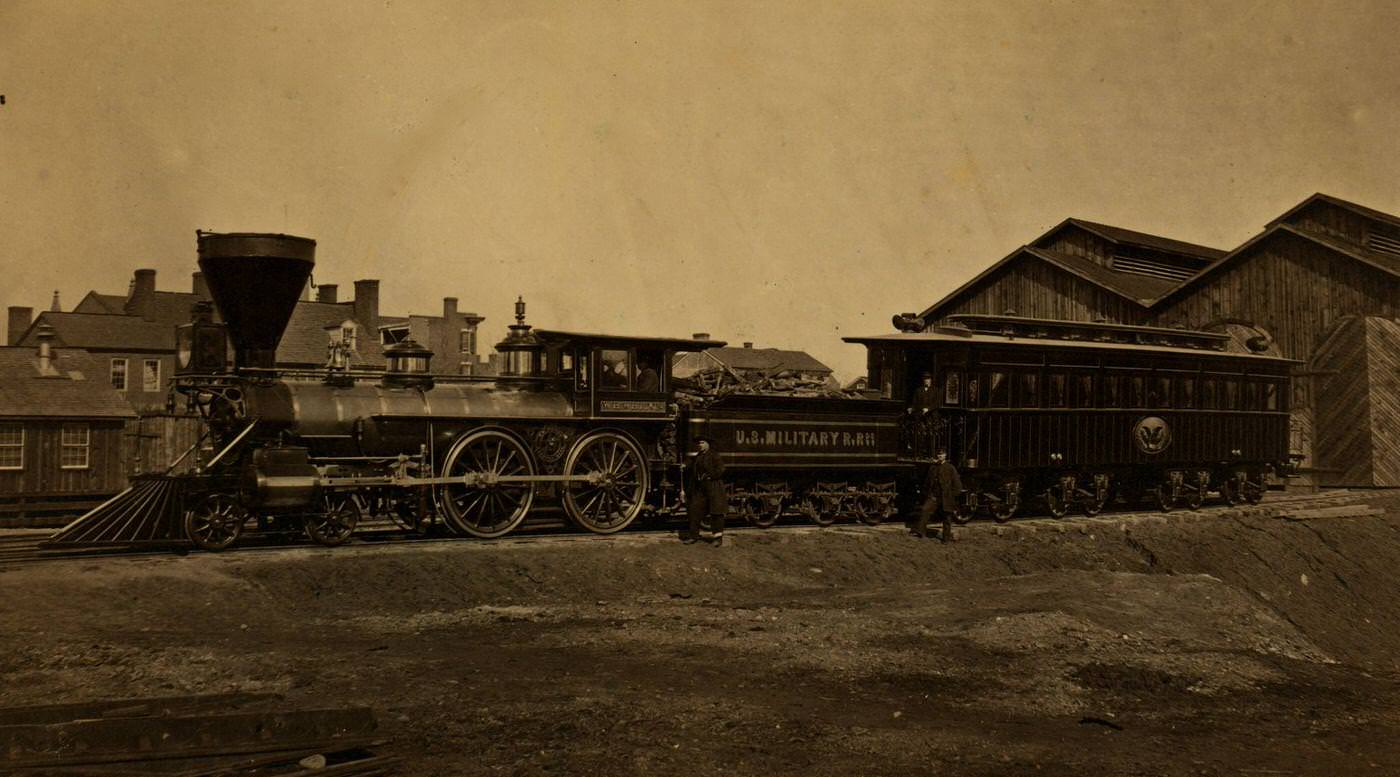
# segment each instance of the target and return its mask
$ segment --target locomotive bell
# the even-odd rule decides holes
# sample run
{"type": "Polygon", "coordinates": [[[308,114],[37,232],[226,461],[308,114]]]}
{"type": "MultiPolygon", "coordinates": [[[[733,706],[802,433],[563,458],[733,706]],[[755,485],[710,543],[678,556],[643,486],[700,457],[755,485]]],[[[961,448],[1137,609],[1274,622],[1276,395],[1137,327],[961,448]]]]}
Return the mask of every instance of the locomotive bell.
{"type": "Polygon", "coordinates": [[[279,234],[253,233],[211,233],[199,231],[197,235],[199,266],[206,279],[210,294],[226,325],[234,350],[235,367],[271,368],[275,366],[276,349],[314,265],[315,241],[308,238],[279,234]]]}

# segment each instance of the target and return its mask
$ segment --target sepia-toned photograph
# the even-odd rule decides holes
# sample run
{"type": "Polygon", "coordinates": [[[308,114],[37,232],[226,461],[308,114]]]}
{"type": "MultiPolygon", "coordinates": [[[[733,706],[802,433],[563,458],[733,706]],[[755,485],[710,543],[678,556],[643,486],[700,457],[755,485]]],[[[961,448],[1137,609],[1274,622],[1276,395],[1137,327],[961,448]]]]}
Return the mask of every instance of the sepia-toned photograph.
{"type": "Polygon", "coordinates": [[[1400,774],[1400,136],[1400,5],[1382,0],[1167,1],[1051,0],[348,0],[0,0],[0,274],[0,774],[21,777],[447,777],[485,775],[896,777],[1383,777],[1400,774]]]}

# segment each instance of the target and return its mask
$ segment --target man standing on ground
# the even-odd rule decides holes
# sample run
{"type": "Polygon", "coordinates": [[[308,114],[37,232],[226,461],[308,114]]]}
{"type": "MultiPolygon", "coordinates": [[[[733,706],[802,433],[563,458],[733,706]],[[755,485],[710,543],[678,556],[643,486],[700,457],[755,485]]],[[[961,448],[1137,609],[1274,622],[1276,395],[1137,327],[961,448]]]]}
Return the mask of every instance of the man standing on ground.
{"type": "Polygon", "coordinates": [[[946,543],[953,540],[952,529],[952,518],[957,509],[957,499],[963,489],[957,469],[948,461],[947,451],[940,449],[935,456],[935,463],[929,467],[925,484],[925,499],[919,510],[919,517],[913,533],[927,539],[929,519],[940,512],[943,526],[941,537],[942,542],[946,543]]]}
{"type": "Polygon", "coordinates": [[[699,437],[696,442],[699,449],[691,465],[692,485],[688,507],[691,531],[685,541],[691,543],[701,538],[701,524],[704,517],[709,516],[713,533],[711,541],[715,546],[722,545],[725,516],[728,508],[727,497],[722,479],[725,467],[721,456],[712,446],[712,441],[705,437],[699,437]]]}

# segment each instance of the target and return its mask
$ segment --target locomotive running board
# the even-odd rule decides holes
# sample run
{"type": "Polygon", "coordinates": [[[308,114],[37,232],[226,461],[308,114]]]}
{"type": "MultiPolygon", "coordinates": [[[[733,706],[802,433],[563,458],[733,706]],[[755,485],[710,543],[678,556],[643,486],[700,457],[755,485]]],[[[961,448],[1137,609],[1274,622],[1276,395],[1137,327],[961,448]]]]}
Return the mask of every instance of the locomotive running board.
{"type": "Polygon", "coordinates": [[[596,473],[572,476],[562,475],[495,476],[490,473],[467,473],[461,476],[451,477],[417,478],[412,476],[352,477],[343,478],[329,477],[319,479],[320,486],[324,488],[338,488],[368,486],[389,486],[412,487],[438,485],[462,485],[470,487],[484,485],[552,482],[587,482],[594,485],[603,481],[603,476],[596,473]]]}

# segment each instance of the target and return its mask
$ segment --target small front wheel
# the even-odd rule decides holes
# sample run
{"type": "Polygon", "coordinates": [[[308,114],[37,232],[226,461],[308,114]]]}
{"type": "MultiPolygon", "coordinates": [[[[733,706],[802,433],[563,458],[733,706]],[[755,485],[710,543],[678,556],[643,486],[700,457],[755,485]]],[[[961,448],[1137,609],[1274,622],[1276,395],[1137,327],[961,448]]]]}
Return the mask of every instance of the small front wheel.
{"type": "Polygon", "coordinates": [[[192,509],[187,511],[184,518],[184,528],[187,536],[195,546],[207,551],[217,551],[229,548],[239,539],[249,514],[233,495],[216,493],[208,496],[192,509]]]}
{"type": "Polygon", "coordinates": [[[325,496],[323,512],[309,515],[305,519],[305,530],[309,538],[320,545],[331,547],[343,544],[350,539],[358,523],[362,511],[358,501],[353,495],[332,493],[325,496]]]}

